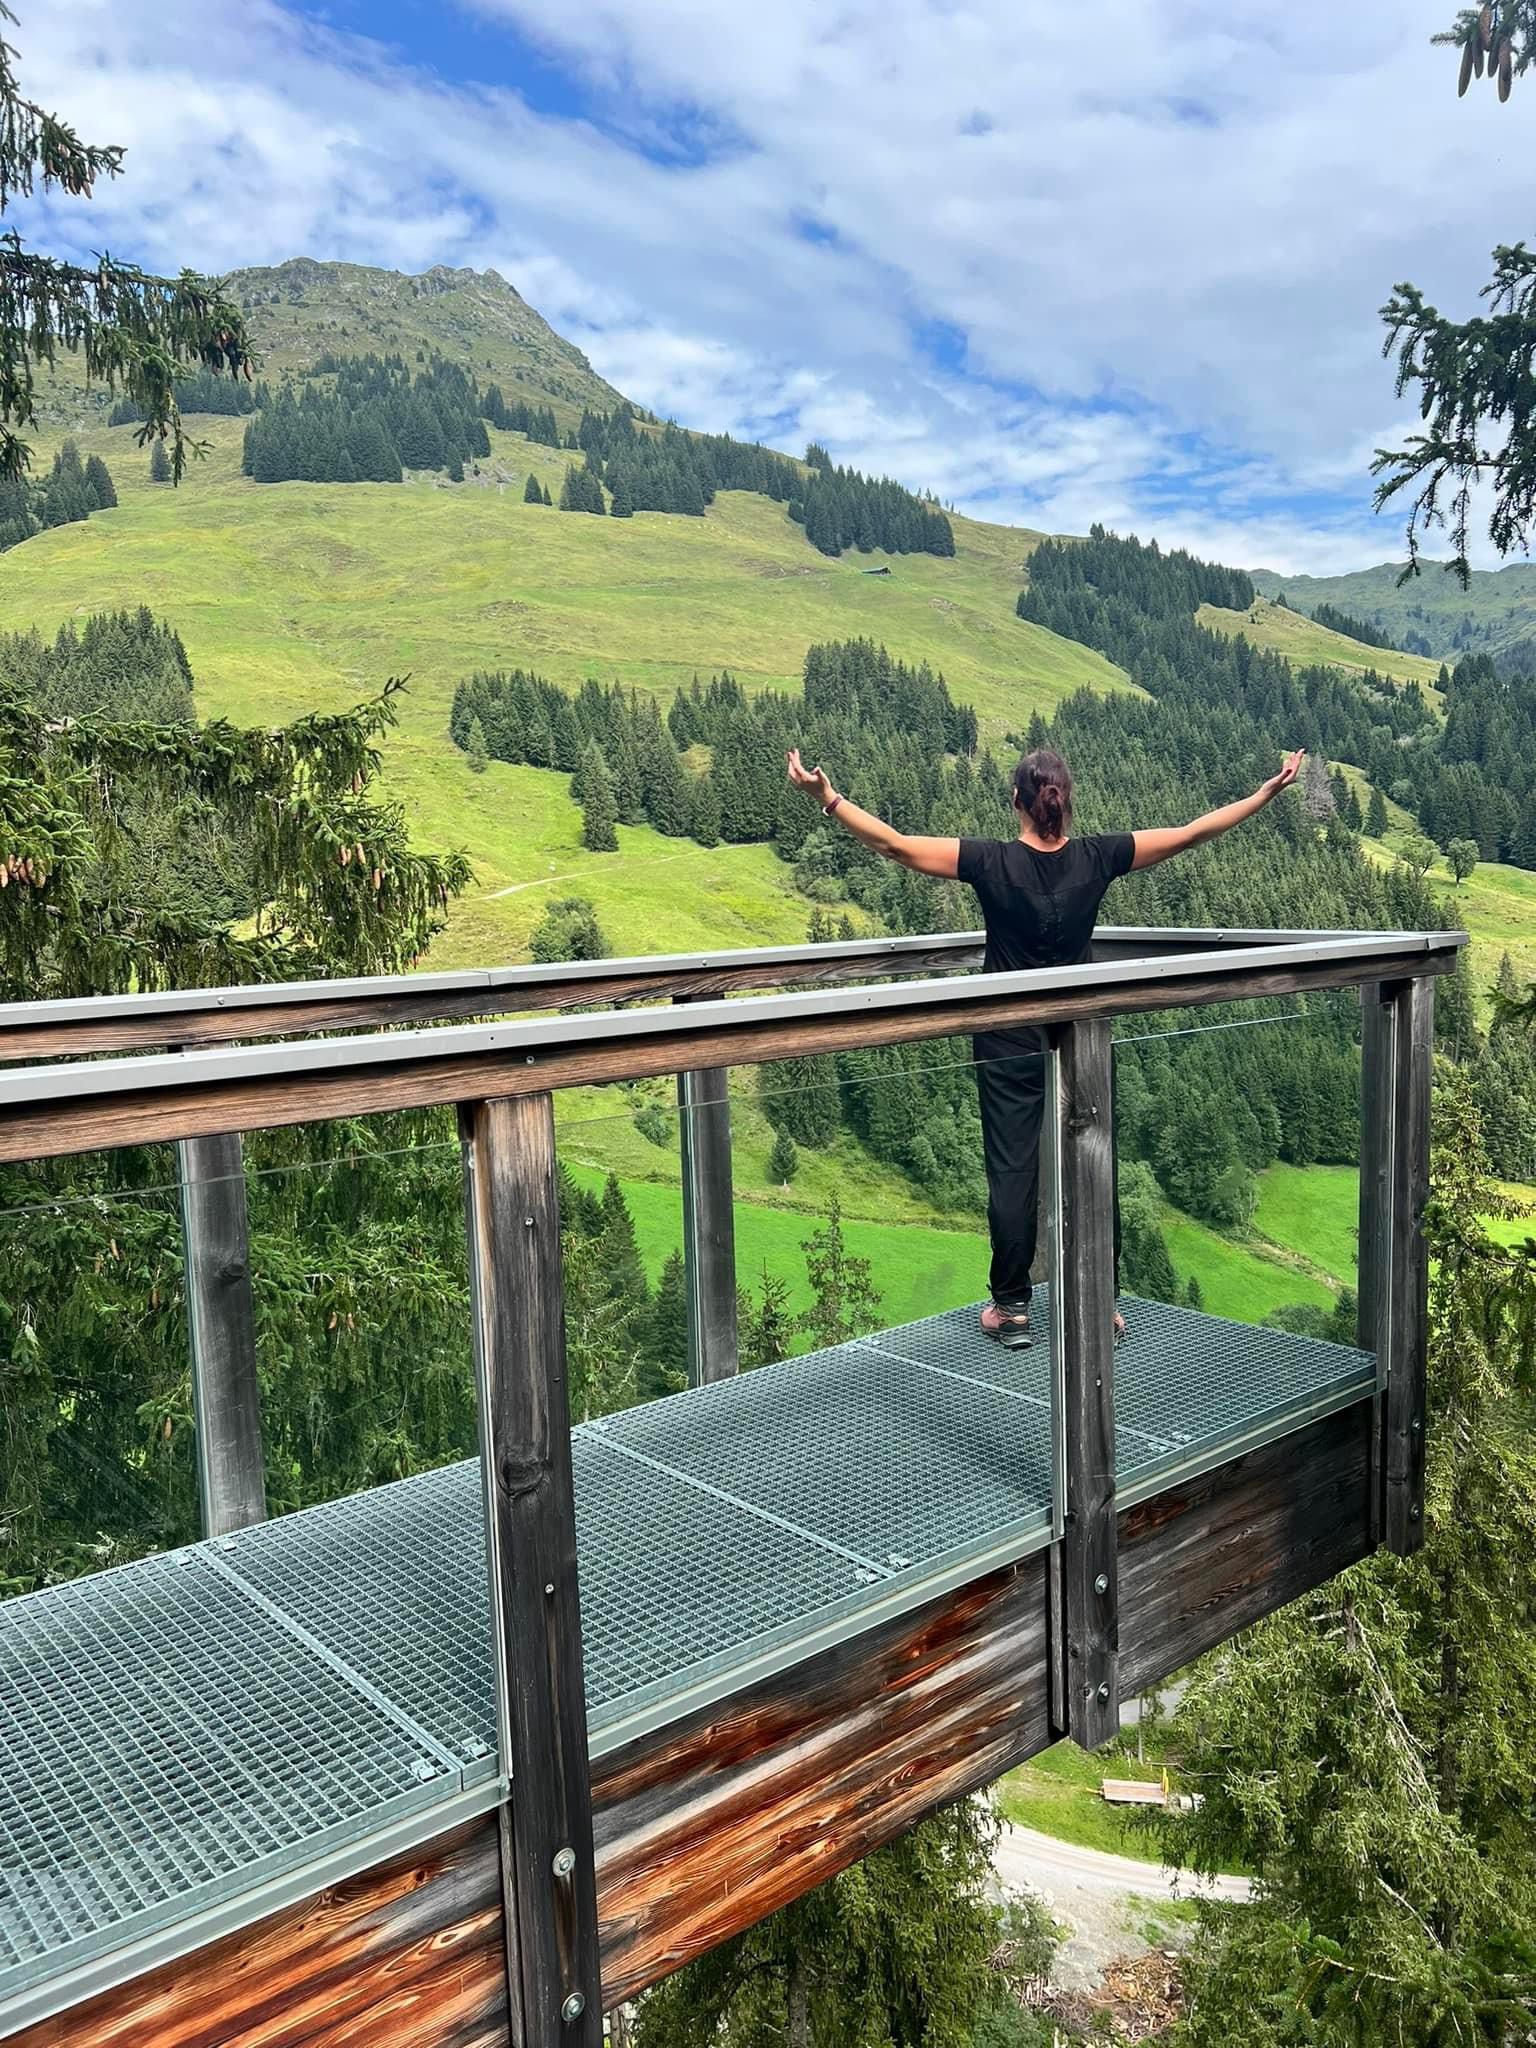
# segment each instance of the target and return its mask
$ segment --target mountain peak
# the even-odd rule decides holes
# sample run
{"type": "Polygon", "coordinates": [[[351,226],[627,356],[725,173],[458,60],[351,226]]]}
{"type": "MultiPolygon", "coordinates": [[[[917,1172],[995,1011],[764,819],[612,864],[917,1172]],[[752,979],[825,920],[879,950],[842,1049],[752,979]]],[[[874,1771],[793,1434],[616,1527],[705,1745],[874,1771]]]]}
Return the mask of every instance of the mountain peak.
{"type": "Polygon", "coordinates": [[[481,384],[500,382],[508,397],[551,402],[562,414],[573,415],[585,406],[610,410],[623,396],[596,373],[583,352],[559,335],[500,272],[437,264],[417,275],[357,264],[297,256],[277,265],[235,271],[228,286],[245,311],[268,376],[305,371],[324,355],[400,354],[410,361],[419,351],[461,363],[481,384]]]}

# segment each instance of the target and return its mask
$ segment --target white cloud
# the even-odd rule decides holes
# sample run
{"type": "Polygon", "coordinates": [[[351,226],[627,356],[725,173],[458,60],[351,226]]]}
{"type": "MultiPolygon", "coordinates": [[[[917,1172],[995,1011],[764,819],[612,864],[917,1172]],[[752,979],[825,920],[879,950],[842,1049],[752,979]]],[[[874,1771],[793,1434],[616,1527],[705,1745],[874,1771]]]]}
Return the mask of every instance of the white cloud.
{"type": "Polygon", "coordinates": [[[494,263],[634,397],[702,426],[826,441],[840,455],[999,517],[1078,531],[1096,516],[1288,570],[1379,560],[1398,551],[1400,521],[1369,518],[1368,454],[1398,429],[1375,312],[1393,281],[1411,275],[1446,304],[1471,308],[1491,243],[1523,223],[1468,227],[1467,192],[1498,193],[1512,118],[1487,98],[1456,102],[1444,54],[1427,48],[1445,0],[1366,0],[1342,18],[1332,0],[1221,10],[1203,0],[1108,0],[1089,17],[1031,0],[792,0],[752,9],[703,0],[479,0],[584,77],[602,123],[534,112],[514,93],[445,85],[364,42],[302,22],[271,0],[73,0],[70,9],[29,15],[19,34],[27,83],[92,133],[130,145],[126,177],[91,206],[47,204],[49,236],[218,269],[306,252],[420,269],[431,261],[494,263]],[[654,144],[681,127],[711,147],[667,160],[654,144]]]}

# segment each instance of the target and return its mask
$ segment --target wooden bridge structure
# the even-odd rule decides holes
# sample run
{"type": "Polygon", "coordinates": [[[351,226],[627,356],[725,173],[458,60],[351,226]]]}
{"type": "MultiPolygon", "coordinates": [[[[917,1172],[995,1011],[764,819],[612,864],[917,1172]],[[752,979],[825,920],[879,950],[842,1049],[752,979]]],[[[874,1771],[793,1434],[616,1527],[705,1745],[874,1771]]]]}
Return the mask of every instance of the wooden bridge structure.
{"type": "Polygon", "coordinates": [[[976,935],[0,1007],[0,1161],[19,1162],[169,1141],[179,1147],[204,1542],[0,1605],[0,2035],[23,2048],[597,2048],[610,2009],[1063,1735],[1094,1747],[1118,1730],[1120,1702],[1382,1545],[1411,1552],[1423,1527],[1426,1263],[1420,1220],[1427,1187],[1434,977],[1453,968],[1464,934],[1104,930],[1089,966],[982,976],[976,935]],[[978,1341],[973,1312],[943,1314],[738,1375],[728,1070],[801,1055],[946,1038],[1030,1021],[1050,1033],[1048,1340],[1016,1355],[978,1341]],[[452,1103],[462,1139],[480,1429],[479,1460],[266,1522],[241,1132],[452,1103]],[[1138,1012],[1346,988],[1359,990],[1363,1066],[1358,1343],[1327,1344],[1134,1300],[1114,1348],[1112,1025],[1138,1012]],[[568,1413],[554,1091],[661,1074],[679,1077],[691,1389],[572,1430],[568,1413]]]}

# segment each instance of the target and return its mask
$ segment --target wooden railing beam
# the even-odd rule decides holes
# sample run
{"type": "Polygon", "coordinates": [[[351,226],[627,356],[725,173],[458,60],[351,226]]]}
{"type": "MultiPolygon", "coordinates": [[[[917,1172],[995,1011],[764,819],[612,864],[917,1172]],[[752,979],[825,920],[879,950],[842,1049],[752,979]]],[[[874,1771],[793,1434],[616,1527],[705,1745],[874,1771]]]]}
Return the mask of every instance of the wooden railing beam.
{"type": "MultiPolygon", "coordinates": [[[[578,963],[65,999],[0,1005],[0,1062],[230,1044],[261,1039],[684,998],[700,999],[737,992],[962,971],[982,964],[983,934],[969,933],[734,950],[706,955],[641,956],[598,963],[578,963]]],[[[1341,933],[1102,927],[1094,940],[1094,960],[1118,960],[1291,944],[1341,933]]]]}
{"type": "Polygon", "coordinates": [[[600,2048],[603,2031],[564,1320],[556,1155],[551,1097],[539,1096],[461,1104],[480,1421],[489,1520],[488,1541],[502,1764],[512,1783],[499,1815],[512,2048],[600,2048]]]}
{"type": "Polygon", "coordinates": [[[184,1248],[192,1397],[203,1535],[212,1539],[266,1519],[263,1435],[249,1243],[248,1211],[241,1142],[237,1133],[183,1139],[177,1147],[184,1248]]]}
{"type": "Polygon", "coordinates": [[[1066,1025],[1052,1035],[1057,1071],[1060,1230],[1055,1285],[1060,1294],[1058,1385],[1061,1389],[1066,1495],[1060,1550],[1061,1625],[1054,1654],[1065,1660],[1055,1694],[1065,1702],[1066,1730],[1083,1749],[1095,1749],[1119,1733],[1114,1357],[1115,1273],[1111,1033],[1107,1020],[1093,1019],[1066,1025]]]}
{"type": "Polygon", "coordinates": [[[1010,1028],[1430,975],[1454,967],[1459,935],[1424,935],[1413,941],[1366,936],[1299,947],[1254,949],[1217,960],[1146,961],[864,988],[845,994],[824,991],[698,1006],[683,1012],[633,1012],[273,1046],[258,1045],[79,1065],[23,1068],[0,1077],[0,1161],[15,1161],[199,1135],[635,1079],[700,1067],[719,1067],[1010,1028]]]}

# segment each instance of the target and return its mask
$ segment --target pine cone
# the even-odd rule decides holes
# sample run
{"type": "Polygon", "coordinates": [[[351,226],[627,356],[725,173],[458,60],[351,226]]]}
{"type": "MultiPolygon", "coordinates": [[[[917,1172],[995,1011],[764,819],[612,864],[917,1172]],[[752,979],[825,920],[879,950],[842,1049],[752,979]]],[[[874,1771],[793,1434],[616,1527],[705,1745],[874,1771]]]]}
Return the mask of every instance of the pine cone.
{"type": "Polygon", "coordinates": [[[1469,40],[1464,44],[1458,83],[1458,96],[1464,96],[1467,91],[1473,75],[1474,57],[1473,41],[1469,40]]]}
{"type": "Polygon", "coordinates": [[[1474,37],[1473,44],[1473,68],[1474,76],[1480,79],[1484,73],[1484,55],[1480,40],[1474,37]]]}
{"type": "Polygon", "coordinates": [[[1485,52],[1490,52],[1493,47],[1493,18],[1491,5],[1485,4],[1480,9],[1478,17],[1478,29],[1481,49],[1485,52]]]}
{"type": "Polygon", "coordinates": [[[1501,102],[1508,101],[1512,87],[1513,65],[1513,51],[1511,39],[1506,36],[1500,44],[1497,63],[1498,95],[1501,102]]]}

